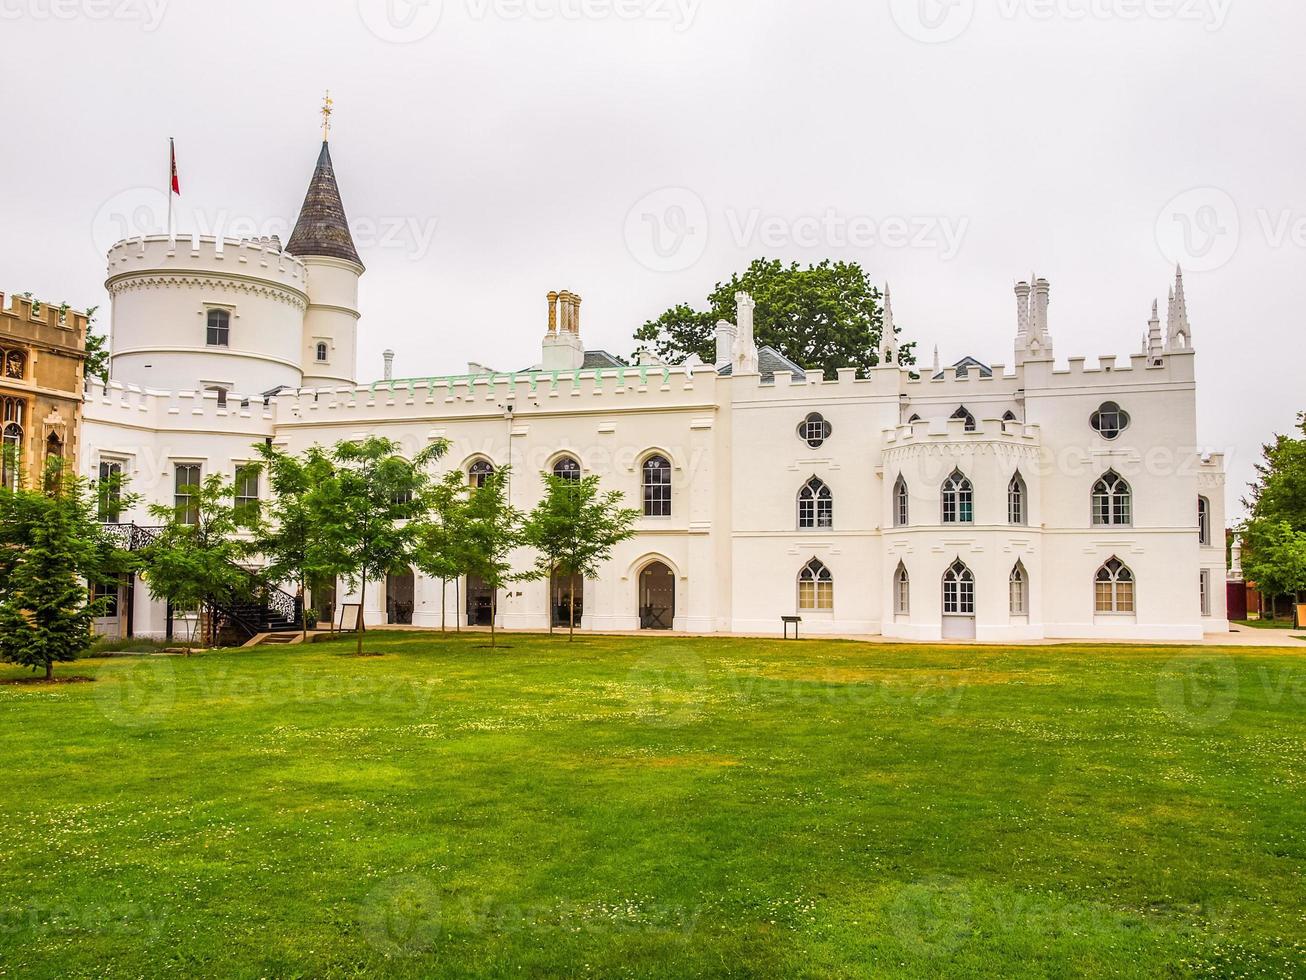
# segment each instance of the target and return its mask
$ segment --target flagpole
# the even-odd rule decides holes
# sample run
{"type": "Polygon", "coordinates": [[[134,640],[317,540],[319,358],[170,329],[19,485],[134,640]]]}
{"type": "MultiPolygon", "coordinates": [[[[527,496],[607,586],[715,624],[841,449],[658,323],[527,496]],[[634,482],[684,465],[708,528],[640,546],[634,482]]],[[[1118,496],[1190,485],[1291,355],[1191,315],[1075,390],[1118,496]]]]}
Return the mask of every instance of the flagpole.
{"type": "Polygon", "coordinates": [[[166,189],[168,204],[167,232],[170,242],[175,242],[175,233],[173,225],[173,180],[175,153],[174,139],[170,137],[170,144],[168,173],[166,189]]]}

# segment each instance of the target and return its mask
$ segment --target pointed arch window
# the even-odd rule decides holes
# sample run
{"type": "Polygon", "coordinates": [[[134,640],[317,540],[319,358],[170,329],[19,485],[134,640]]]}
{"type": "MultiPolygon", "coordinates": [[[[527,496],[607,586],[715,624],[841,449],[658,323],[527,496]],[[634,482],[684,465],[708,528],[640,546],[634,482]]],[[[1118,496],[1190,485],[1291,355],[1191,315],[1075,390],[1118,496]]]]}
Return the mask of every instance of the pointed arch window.
{"type": "Polygon", "coordinates": [[[910,509],[910,502],[909,489],[904,476],[900,475],[897,480],[894,488],[893,519],[895,527],[905,527],[909,525],[910,509]]]}
{"type": "Polygon", "coordinates": [[[1131,570],[1114,556],[1098,570],[1095,581],[1095,611],[1100,614],[1133,614],[1136,607],[1135,580],[1131,570]]]}
{"type": "Polygon", "coordinates": [[[1198,513],[1199,543],[1203,546],[1209,546],[1212,540],[1211,533],[1211,508],[1209,499],[1203,496],[1198,497],[1198,513]]]}
{"type": "Polygon", "coordinates": [[[908,420],[908,424],[913,424],[922,421],[921,415],[917,414],[913,414],[908,420]]]}
{"type": "Polygon", "coordinates": [[[3,413],[0,431],[0,478],[4,487],[12,491],[17,490],[19,483],[19,475],[22,465],[22,453],[26,403],[22,399],[10,397],[0,399],[3,413]]]}
{"type": "Polygon", "coordinates": [[[1024,526],[1028,523],[1027,502],[1027,490],[1025,482],[1018,470],[1013,476],[1008,487],[1008,522],[1012,525],[1024,526]]]}
{"type": "Polygon", "coordinates": [[[1118,474],[1113,471],[1109,471],[1094,484],[1092,495],[1092,522],[1094,526],[1129,526],[1132,522],[1132,492],[1128,483],[1118,474]]]}
{"type": "Polygon", "coordinates": [[[574,457],[564,456],[555,462],[552,472],[555,477],[573,482],[579,482],[582,477],[581,465],[574,457]]]}
{"type": "Polygon", "coordinates": [[[672,475],[670,462],[663,455],[653,455],[643,462],[643,507],[644,515],[650,517],[672,517],[672,475]]]}
{"type": "Polygon", "coordinates": [[[963,405],[956,410],[952,415],[952,419],[959,419],[964,421],[964,430],[972,432],[977,430],[977,423],[975,418],[971,412],[963,405]]]}
{"type": "Polygon", "coordinates": [[[973,573],[959,558],[945,573],[943,581],[943,612],[948,615],[962,615],[973,616],[975,612],[975,581],[973,573]]]}
{"type": "Polygon", "coordinates": [[[801,488],[798,497],[798,524],[800,529],[829,529],[833,527],[833,496],[829,487],[818,478],[814,477],[801,488]]]}
{"type": "Polygon", "coordinates": [[[818,559],[814,558],[800,570],[798,585],[799,611],[829,611],[833,609],[833,598],[834,592],[832,572],[818,559]]]}
{"type": "Polygon", "coordinates": [[[478,489],[484,486],[489,479],[495,472],[495,468],[491,462],[483,458],[474,462],[469,469],[469,486],[478,489]]]}
{"type": "Polygon", "coordinates": [[[908,616],[910,612],[910,576],[904,563],[900,562],[894,576],[894,611],[896,616],[908,616]]]}
{"type": "Polygon", "coordinates": [[[1012,570],[1009,580],[1009,597],[1010,615],[1015,616],[1029,616],[1029,588],[1028,575],[1022,562],[1018,560],[1012,570]]]}
{"type": "Polygon", "coordinates": [[[942,494],[942,520],[944,524],[974,523],[974,495],[972,482],[958,470],[954,472],[943,485],[942,494]]]}
{"type": "Polygon", "coordinates": [[[1017,415],[1012,411],[1009,410],[1004,413],[1003,420],[1005,422],[1014,422],[1018,421],[1017,415]]]}

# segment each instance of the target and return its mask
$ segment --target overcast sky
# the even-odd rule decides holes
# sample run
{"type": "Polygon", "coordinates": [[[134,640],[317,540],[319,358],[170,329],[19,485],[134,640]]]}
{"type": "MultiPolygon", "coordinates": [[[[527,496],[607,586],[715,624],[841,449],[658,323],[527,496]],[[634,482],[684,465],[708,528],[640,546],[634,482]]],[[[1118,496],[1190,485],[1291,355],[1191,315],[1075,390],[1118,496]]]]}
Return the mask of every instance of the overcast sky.
{"type": "Polygon", "coordinates": [[[380,375],[382,349],[393,347],[403,377],[460,372],[470,359],[508,370],[537,362],[550,288],[581,292],[585,345],[628,355],[634,328],[676,302],[701,302],[714,284],[760,255],[796,260],[853,259],[893,286],[897,318],[924,351],[1010,363],[1015,317],[1011,285],[1032,270],[1052,280],[1051,322],[1058,356],[1134,353],[1179,258],[1185,262],[1199,373],[1200,438],[1208,448],[1230,452],[1230,504],[1250,477],[1259,443],[1304,409],[1302,309],[1306,308],[1306,191],[1303,187],[1306,4],[1254,0],[366,0],[0,0],[0,100],[6,136],[0,158],[0,289],[106,309],[103,251],[125,233],[162,231],[168,136],[176,137],[183,192],[177,218],[182,231],[289,234],[318,153],[322,91],[336,99],[331,149],[367,273],[363,280],[360,381],[380,375]]]}

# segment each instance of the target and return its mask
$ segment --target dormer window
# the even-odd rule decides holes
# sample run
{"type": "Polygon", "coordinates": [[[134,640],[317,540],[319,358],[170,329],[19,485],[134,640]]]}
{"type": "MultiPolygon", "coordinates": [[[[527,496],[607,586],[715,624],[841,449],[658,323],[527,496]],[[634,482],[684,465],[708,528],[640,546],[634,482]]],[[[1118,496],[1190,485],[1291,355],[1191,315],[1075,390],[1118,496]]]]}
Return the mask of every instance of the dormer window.
{"type": "Polygon", "coordinates": [[[229,347],[230,319],[230,312],[225,310],[214,309],[208,311],[207,320],[207,331],[206,340],[207,346],[216,347],[229,347]]]}

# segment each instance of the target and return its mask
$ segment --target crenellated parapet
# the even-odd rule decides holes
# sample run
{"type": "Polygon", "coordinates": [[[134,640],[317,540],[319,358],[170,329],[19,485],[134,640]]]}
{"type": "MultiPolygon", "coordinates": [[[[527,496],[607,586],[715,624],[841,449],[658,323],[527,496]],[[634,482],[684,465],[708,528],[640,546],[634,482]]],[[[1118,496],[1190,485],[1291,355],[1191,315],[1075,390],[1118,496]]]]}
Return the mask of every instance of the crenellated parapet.
{"type": "Polygon", "coordinates": [[[107,384],[95,379],[88,383],[84,403],[87,421],[149,428],[161,431],[195,429],[213,430],[250,435],[269,433],[276,420],[275,402],[262,396],[228,393],[224,399],[216,391],[162,391],[111,381],[107,384]]]}
{"type": "Polygon", "coordinates": [[[203,288],[266,296],[288,304],[301,311],[307,307],[307,268],[301,260],[281,250],[275,239],[173,238],[161,235],[135,238],[119,242],[109,250],[106,284],[111,296],[136,289],[203,288]]]}

